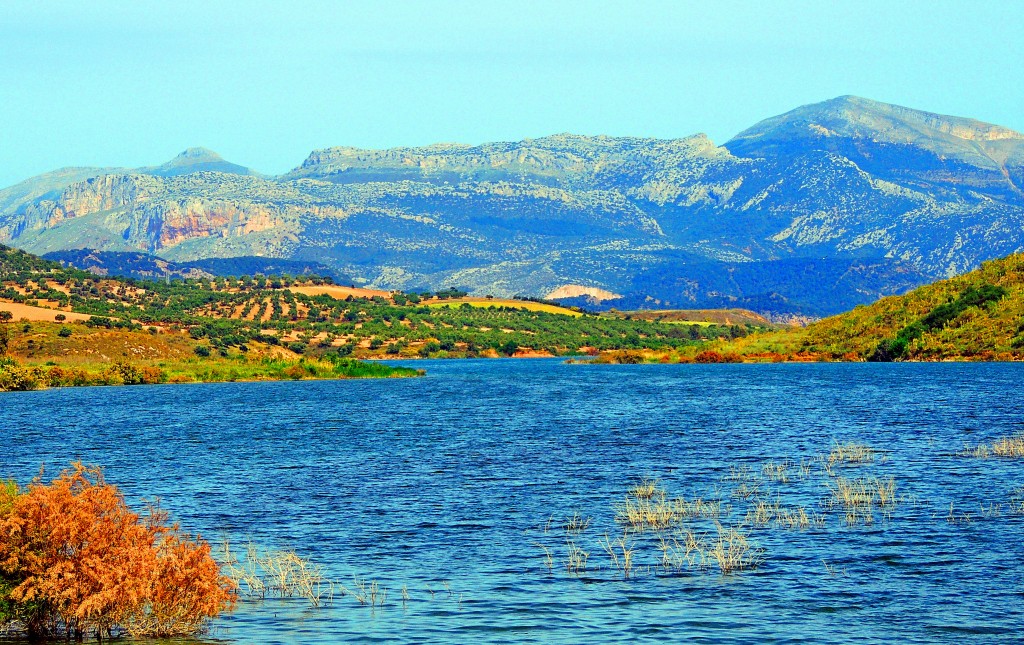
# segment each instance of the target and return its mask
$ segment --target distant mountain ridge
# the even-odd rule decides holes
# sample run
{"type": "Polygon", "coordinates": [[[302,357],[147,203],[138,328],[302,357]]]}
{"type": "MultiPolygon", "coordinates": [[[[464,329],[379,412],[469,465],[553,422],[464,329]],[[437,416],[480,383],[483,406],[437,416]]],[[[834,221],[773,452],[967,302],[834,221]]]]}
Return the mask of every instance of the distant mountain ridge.
{"type": "Polygon", "coordinates": [[[274,177],[260,175],[204,149],[189,149],[167,164],[141,169],[64,169],[0,191],[0,241],[40,254],[80,249],[151,254],[173,262],[236,257],[277,258],[324,265],[362,285],[389,289],[464,287],[477,294],[543,296],[568,285],[603,290],[623,297],[601,301],[601,306],[684,308],[737,305],[773,315],[825,315],[974,268],[982,261],[1024,250],[1024,135],[999,126],[851,97],[841,97],[764,120],[719,147],[702,134],[672,140],[563,134],[514,142],[373,150],[339,147],[316,150],[293,171],[274,177]]]}
{"type": "Polygon", "coordinates": [[[171,262],[152,255],[135,252],[98,251],[87,249],[65,251],[57,251],[47,254],[44,259],[81,269],[100,275],[149,280],[203,278],[212,278],[216,276],[271,275],[287,274],[292,276],[311,275],[331,278],[335,283],[342,284],[352,281],[323,264],[283,259],[251,257],[211,258],[185,262],[171,262]]]}

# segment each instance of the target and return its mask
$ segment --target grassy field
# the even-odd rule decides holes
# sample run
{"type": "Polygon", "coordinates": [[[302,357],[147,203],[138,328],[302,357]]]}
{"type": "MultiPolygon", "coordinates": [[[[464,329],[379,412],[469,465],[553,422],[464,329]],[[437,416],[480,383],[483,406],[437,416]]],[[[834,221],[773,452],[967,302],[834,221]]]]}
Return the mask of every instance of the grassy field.
{"type": "Polygon", "coordinates": [[[318,358],[301,356],[285,348],[256,342],[237,347],[217,349],[193,338],[185,331],[149,331],[97,328],[80,323],[62,324],[43,322],[29,323],[19,322],[9,325],[8,351],[0,360],[0,390],[18,390],[57,386],[96,385],[120,385],[204,382],[401,377],[420,375],[422,371],[334,356],[318,358]]]}
{"type": "Polygon", "coordinates": [[[743,309],[697,309],[695,310],[647,310],[612,312],[605,314],[617,317],[656,322],[708,325],[748,325],[767,326],[771,325],[769,320],[757,313],[743,309]]]}
{"type": "Polygon", "coordinates": [[[12,313],[12,319],[17,321],[24,320],[32,322],[43,321],[56,322],[56,317],[62,315],[68,321],[75,321],[88,320],[91,316],[87,314],[76,313],[69,311],[59,310],[37,306],[33,306],[9,301],[0,300],[0,311],[6,311],[12,313]]]}
{"type": "Polygon", "coordinates": [[[305,286],[290,286],[285,289],[294,293],[310,296],[314,296],[325,295],[337,299],[345,299],[346,297],[361,298],[370,298],[377,297],[387,299],[391,299],[391,293],[386,291],[369,289],[354,287],[347,287],[336,285],[307,285],[305,286]]]}
{"type": "Polygon", "coordinates": [[[522,300],[491,298],[480,298],[464,297],[466,298],[450,299],[426,303],[426,306],[434,308],[441,307],[455,308],[465,305],[476,308],[508,308],[570,316],[575,317],[581,317],[583,313],[568,308],[544,303],[522,300]]]}

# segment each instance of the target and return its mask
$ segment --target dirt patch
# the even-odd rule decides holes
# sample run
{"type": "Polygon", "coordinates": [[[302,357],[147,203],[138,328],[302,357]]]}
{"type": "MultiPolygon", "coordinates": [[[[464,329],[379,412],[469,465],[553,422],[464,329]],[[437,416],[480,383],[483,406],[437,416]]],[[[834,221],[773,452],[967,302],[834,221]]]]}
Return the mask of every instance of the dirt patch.
{"type": "Polygon", "coordinates": [[[67,321],[82,321],[90,319],[90,315],[37,307],[6,301],[0,301],[0,311],[7,311],[11,312],[15,321],[21,320],[25,320],[33,322],[56,322],[55,317],[60,314],[64,315],[67,321]]]}
{"type": "Polygon", "coordinates": [[[345,287],[334,285],[320,285],[318,286],[298,286],[288,287],[287,290],[297,293],[304,294],[309,296],[326,295],[338,299],[344,299],[348,296],[366,298],[371,298],[377,296],[390,300],[391,296],[390,292],[370,289],[351,287],[345,287]]]}

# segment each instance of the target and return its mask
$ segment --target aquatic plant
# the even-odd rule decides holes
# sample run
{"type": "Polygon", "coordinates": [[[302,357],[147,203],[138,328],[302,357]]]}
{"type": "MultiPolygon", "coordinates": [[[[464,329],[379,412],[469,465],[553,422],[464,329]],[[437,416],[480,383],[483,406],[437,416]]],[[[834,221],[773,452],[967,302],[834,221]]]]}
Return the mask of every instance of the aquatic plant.
{"type": "Polygon", "coordinates": [[[835,441],[833,446],[827,457],[827,462],[829,465],[840,464],[863,464],[873,461],[875,452],[871,447],[865,444],[856,442],[850,442],[842,443],[835,441]]]}
{"type": "Polygon", "coordinates": [[[772,459],[762,465],[762,473],[764,477],[771,481],[782,483],[789,483],[789,471],[790,463],[786,461],[777,462],[772,459]]]}
{"type": "Polygon", "coordinates": [[[706,555],[708,548],[704,535],[697,535],[694,531],[687,529],[678,532],[671,536],[659,536],[658,548],[661,553],[660,566],[667,572],[681,571],[684,567],[689,568],[703,568],[706,564],[706,555]]]}
{"type": "Polygon", "coordinates": [[[632,497],[639,500],[650,499],[656,495],[659,491],[664,492],[660,487],[658,480],[645,478],[638,483],[631,487],[628,492],[628,496],[632,497]]]}
{"type": "Polygon", "coordinates": [[[990,444],[980,444],[974,448],[966,447],[959,454],[962,456],[967,456],[979,458],[987,458],[991,456],[1006,458],[1019,458],[1024,457],[1024,433],[1011,436],[998,438],[990,444]]]}
{"type": "Polygon", "coordinates": [[[615,521],[637,531],[652,530],[662,530],[670,527],[677,523],[679,517],[672,502],[665,499],[663,490],[657,498],[640,498],[628,497],[617,507],[615,521]]]}
{"type": "Polygon", "coordinates": [[[896,485],[894,478],[883,479],[875,477],[852,479],[838,477],[828,486],[831,493],[830,504],[841,506],[848,510],[874,506],[887,507],[894,505],[897,501],[895,493],[896,485]]]}
{"type": "Polygon", "coordinates": [[[738,482],[749,482],[757,479],[757,477],[749,465],[744,464],[738,467],[734,466],[730,466],[728,474],[727,474],[722,477],[723,481],[738,482]]]}
{"type": "Polygon", "coordinates": [[[706,500],[700,497],[697,497],[692,500],[688,501],[683,498],[677,498],[672,501],[672,507],[676,517],[679,520],[684,520],[697,518],[714,519],[720,517],[722,510],[722,504],[721,500],[715,499],[706,500]]]}
{"type": "Polygon", "coordinates": [[[343,585],[339,585],[343,594],[352,596],[359,604],[371,607],[384,607],[387,597],[387,589],[380,586],[378,582],[374,580],[368,582],[364,579],[354,575],[352,579],[353,588],[349,589],[343,585]]]}
{"type": "Polygon", "coordinates": [[[971,513],[957,513],[955,509],[955,503],[951,501],[949,505],[949,512],[945,518],[948,523],[953,524],[969,524],[973,522],[973,517],[971,513]]]}
{"type": "Polygon", "coordinates": [[[625,534],[613,541],[606,533],[601,544],[611,561],[612,568],[621,572],[624,578],[628,579],[631,575],[633,570],[633,561],[635,550],[635,545],[629,538],[627,534],[625,534]]]}
{"type": "Polygon", "coordinates": [[[261,549],[251,542],[247,544],[244,561],[239,561],[232,552],[226,539],[223,546],[226,574],[234,580],[238,588],[251,597],[263,599],[269,595],[285,598],[300,597],[308,600],[311,606],[316,607],[333,602],[337,584],[326,576],[324,568],[299,555],[293,550],[261,549]]]}
{"type": "Polygon", "coordinates": [[[826,559],[821,559],[827,574],[832,577],[834,577],[840,574],[844,576],[848,575],[846,569],[838,569],[834,564],[830,564],[826,559]]]}
{"type": "Polygon", "coordinates": [[[745,481],[732,491],[732,496],[745,500],[752,498],[758,495],[760,492],[761,482],[747,482],[745,481]]]}
{"type": "Polygon", "coordinates": [[[573,516],[566,518],[563,524],[563,528],[566,534],[579,534],[586,530],[590,525],[592,521],[592,517],[585,517],[578,513],[574,513],[573,516]]]}
{"type": "Polygon", "coordinates": [[[704,552],[705,558],[710,562],[717,564],[722,574],[728,574],[754,568],[760,565],[764,557],[764,549],[752,546],[748,540],[746,535],[735,527],[726,528],[717,523],[718,537],[704,552]]]}
{"type": "Polygon", "coordinates": [[[782,527],[792,529],[808,529],[814,526],[820,527],[824,525],[825,521],[825,515],[810,513],[803,507],[797,507],[795,508],[783,508],[778,510],[775,519],[776,525],[782,527]]]}
{"type": "Polygon", "coordinates": [[[549,572],[551,572],[553,568],[553,556],[551,550],[545,545],[538,543],[533,543],[538,547],[544,552],[544,561],[549,572]]]}
{"type": "Polygon", "coordinates": [[[589,553],[584,550],[580,547],[572,540],[566,540],[567,556],[565,563],[566,568],[569,573],[578,574],[586,571],[589,553]]]}
{"type": "Polygon", "coordinates": [[[745,517],[745,523],[755,527],[764,526],[768,524],[775,518],[779,511],[780,505],[777,499],[774,503],[764,499],[758,499],[754,505],[749,509],[745,517]]]}
{"type": "Polygon", "coordinates": [[[1024,514],[1024,486],[1020,486],[1013,489],[1010,494],[1010,504],[1011,512],[1018,514],[1024,514]]]}

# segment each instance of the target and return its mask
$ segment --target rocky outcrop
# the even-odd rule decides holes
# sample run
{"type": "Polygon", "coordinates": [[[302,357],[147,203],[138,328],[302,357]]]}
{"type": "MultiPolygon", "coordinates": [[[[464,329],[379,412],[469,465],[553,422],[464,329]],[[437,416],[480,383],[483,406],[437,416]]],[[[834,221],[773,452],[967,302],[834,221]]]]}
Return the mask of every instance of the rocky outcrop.
{"type": "Polygon", "coordinates": [[[622,294],[616,294],[601,288],[581,285],[563,285],[543,296],[547,299],[551,299],[555,300],[586,297],[595,303],[622,298],[622,294]]]}

